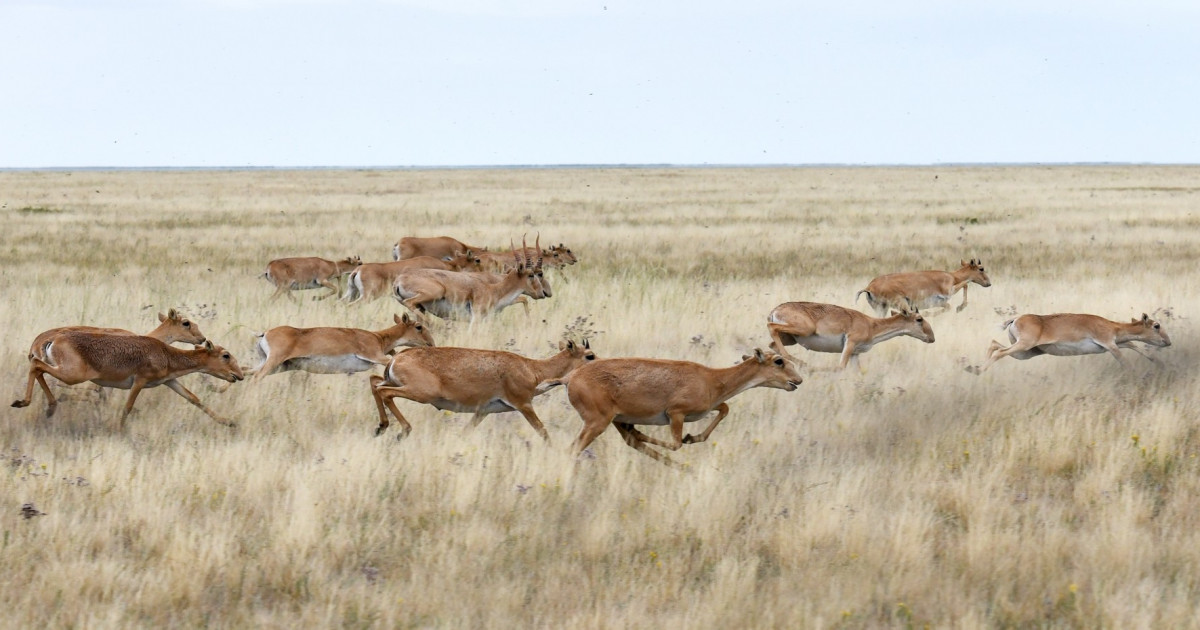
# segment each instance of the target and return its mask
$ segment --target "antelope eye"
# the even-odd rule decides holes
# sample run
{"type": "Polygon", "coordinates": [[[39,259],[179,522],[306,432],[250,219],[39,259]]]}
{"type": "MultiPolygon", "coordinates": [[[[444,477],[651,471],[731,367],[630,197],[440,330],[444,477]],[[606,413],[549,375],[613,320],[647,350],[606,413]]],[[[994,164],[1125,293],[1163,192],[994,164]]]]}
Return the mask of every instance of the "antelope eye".
{"type": "Polygon", "coordinates": [[[594,360],[596,358],[594,354],[590,353],[586,355],[585,356],[585,360],[590,361],[594,360]]]}
{"type": "Polygon", "coordinates": [[[924,322],[924,319],[922,317],[918,317],[917,319],[916,317],[916,322],[920,323],[924,322]]]}
{"type": "Polygon", "coordinates": [[[1154,324],[1153,328],[1157,330],[1158,329],[1160,329],[1160,324],[1156,323],[1157,324],[1154,324]]]}
{"type": "Polygon", "coordinates": [[[185,321],[181,323],[183,327],[188,328],[190,327],[190,321],[185,321]]]}
{"type": "Polygon", "coordinates": [[[979,270],[982,272],[984,272],[984,268],[983,267],[979,267],[979,270]]]}
{"type": "Polygon", "coordinates": [[[782,366],[784,365],[784,361],[782,358],[778,357],[774,360],[774,364],[778,366],[782,366]]]}
{"type": "Polygon", "coordinates": [[[423,330],[423,325],[419,324],[415,326],[415,329],[419,331],[423,330]]]}
{"type": "Polygon", "coordinates": [[[228,353],[224,353],[221,357],[225,360],[229,360],[231,357],[232,356],[228,353]]]}

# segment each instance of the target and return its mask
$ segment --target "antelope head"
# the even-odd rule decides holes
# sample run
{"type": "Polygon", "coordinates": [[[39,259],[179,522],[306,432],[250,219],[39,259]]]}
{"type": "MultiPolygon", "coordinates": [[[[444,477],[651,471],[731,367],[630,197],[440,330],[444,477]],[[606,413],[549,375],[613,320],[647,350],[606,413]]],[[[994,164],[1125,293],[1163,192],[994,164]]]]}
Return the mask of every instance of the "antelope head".
{"type": "Polygon", "coordinates": [[[1150,318],[1147,314],[1143,313],[1140,320],[1136,318],[1132,319],[1133,325],[1141,327],[1136,336],[1135,340],[1158,347],[1166,347],[1171,345],[1171,340],[1159,322],[1150,318]]]}
{"type": "Polygon", "coordinates": [[[758,376],[762,379],[758,386],[765,387],[783,389],[787,391],[793,391],[804,381],[793,363],[775,352],[765,352],[757,347],[752,355],[743,355],[743,363],[755,362],[758,376]]]}
{"type": "Polygon", "coordinates": [[[893,317],[898,317],[903,324],[900,334],[910,336],[925,342],[926,343],[933,343],[935,339],[934,333],[928,321],[914,308],[910,309],[906,308],[899,311],[893,311],[893,317]]]}
{"type": "Polygon", "coordinates": [[[205,354],[204,366],[203,372],[231,383],[243,380],[243,373],[235,358],[225,349],[206,340],[203,345],[197,347],[202,348],[205,354]]]}
{"type": "Polygon", "coordinates": [[[967,278],[968,280],[976,283],[983,287],[991,287],[991,282],[985,271],[982,260],[973,258],[969,261],[962,261],[960,258],[960,265],[964,268],[969,269],[970,273],[967,278]]]}
{"type": "Polygon", "coordinates": [[[205,342],[206,338],[200,331],[198,326],[189,319],[185,317],[175,309],[171,308],[166,315],[159,313],[158,318],[160,322],[174,329],[173,338],[179,342],[188,343],[195,345],[200,344],[205,342]]]}

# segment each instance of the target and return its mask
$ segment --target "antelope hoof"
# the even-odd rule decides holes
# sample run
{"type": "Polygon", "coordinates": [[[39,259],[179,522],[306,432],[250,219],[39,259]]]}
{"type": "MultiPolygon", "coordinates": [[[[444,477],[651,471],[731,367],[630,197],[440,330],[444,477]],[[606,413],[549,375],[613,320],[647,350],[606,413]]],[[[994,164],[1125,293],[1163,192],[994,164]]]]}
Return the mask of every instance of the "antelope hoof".
{"type": "Polygon", "coordinates": [[[964,367],[964,371],[968,373],[976,375],[981,375],[982,371],[979,366],[973,365],[969,365],[964,367]]]}
{"type": "Polygon", "coordinates": [[[701,440],[696,439],[698,437],[691,434],[687,434],[689,435],[684,436],[682,440],[682,444],[690,444],[697,443],[701,440]]]}
{"type": "Polygon", "coordinates": [[[57,407],[57,404],[52,404],[47,407],[45,415],[47,419],[48,418],[52,417],[56,411],[57,407]]]}
{"type": "Polygon", "coordinates": [[[384,426],[379,426],[374,433],[374,437],[379,437],[386,429],[388,427],[384,426]]]}
{"type": "Polygon", "coordinates": [[[15,400],[11,405],[12,407],[17,408],[23,408],[29,406],[30,402],[22,400],[15,400]]]}

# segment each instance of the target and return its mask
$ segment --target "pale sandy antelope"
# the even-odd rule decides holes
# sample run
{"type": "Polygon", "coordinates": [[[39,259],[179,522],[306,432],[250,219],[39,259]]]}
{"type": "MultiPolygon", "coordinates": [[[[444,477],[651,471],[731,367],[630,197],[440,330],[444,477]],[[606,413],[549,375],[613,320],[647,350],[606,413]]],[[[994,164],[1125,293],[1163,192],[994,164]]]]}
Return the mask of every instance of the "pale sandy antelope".
{"type": "Polygon", "coordinates": [[[572,341],[560,342],[560,352],[546,359],[532,359],[506,351],[448,347],[410,349],[397,353],[385,369],[383,377],[372,375],[370,382],[380,421],[375,434],[380,435],[389,425],[387,410],[391,411],[404,435],[410,434],[412,428],[392,399],[399,397],[430,405],[442,410],[474,413],[469,428],[475,428],[487,414],[519,411],[537,433],[548,442],[550,436],[531,405],[533,398],[548,389],[539,385],[546,381],[560,378],[596,358],[586,339],[580,345],[572,341]]]}
{"type": "Polygon", "coordinates": [[[382,330],[374,331],[352,328],[318,327],[314,328],[276,327],[255,336],[255,348],[259,356],[259,364],[248,372],[256,382],[271,374],[293,370],[300,370],[320,374],[361,372],[389,362],[393,351],[400,346],[434,346],[434,341],[427,327],[405,315],[393,315],[395,325],[382,330]]]}
{"type": "Polygon", "coordinates": [[[940,308],[949,309],[949,299],[961,289],[964,301],[955,309],[960,312],[967,305],[967,285],[972,282],[984,287],[991,287],[991,282],[980,260],[972,259],[968,261],[960,261],[961,268],[952,272],[935,270],[887,274],[873,279],[866,288],[858,292],[855,297],[855,302],[864,293],[869,304],[881,318],[891,309],[927,309],[940,308]]]}
{"type": "Polygon", "coordinates": [[[201,409],[220,424],[233,425],[230,421],[214,413],[176,379],[189,373],[200,372],[231,382],[243,379],[242,371],[230,353],[208,341],[190,350],[176,349],[152,337],[102,334],[83,332],[66,332],[57,336],[47,347],[45,360],[35,358],[31,360],[25,398],[12,403],[13,407],[26,407],[31,403],[34,381],[40,385],[47,399],[46,417],[52,416],[58,404],[44,378],[49,375],[69,385],[90,381],[104,387],[130,389],[120,422],[122,429],[138,395],[142,389],[164,385],[201,409]]]}
{"type": "Polygon", "coordinates": [[[931,326],[919,312],[904,310],[885,318],[875,318],[855,310],[829,304],[806,302],[789,302],[777,306],[768,316],[768,331],[772,339],[771,348],[791,358],[784,347],[791,345],[800,345],[811,351],[841,354],[839,369],[844,369],[852,359],[858,368],[858,357],[880,342],[899,336],[910,336],[928,343],[933,343],[935,339],[931,326]]]}
{"type": "Polygon", "coordinates": [[[569,401],[583,420],[583,429],[574,443],[573,451],[577,456],[592,443],[610,424],[614,424],[627,444],[642,453],[668,464],[674,463],[664,455],[647,446],[654,445],[677,451],[682,445],[705,441],[730,410],[725,401],[740,393],[756,386],[794,391],[803,380],[794,365],[781,355],[756,349],[753,355],[744,357],[742,362],[727,368],[713,368],[686,361],[638,358],[615,358],[588,363],[563,378],[548,382],[547,387],[563,382],[567,387],[569,401]],[[717,411],[717,417],[699,434],[683,435],[684,423],[699,420],[712,411],[717,411]],[[641,433],[635,425],[665,425],[670,427],[671,441],[663,441],[641,433]]]}
{"type": "Polygon", "coordinates": [[[462,273],[419,269],[402,271],[393,285],[392,296],[407,308],[417,314],[429,313],[444,318],[454,318],[466,312],[473,322],[477,317],[485,317],[514,303],[524,294],[537,299],[552,297],[550,282],[544,276],[541,257],[535,264],[528,260],[521,261],[514,252],[515,267],[498,281],[485,275],[467,272],[462,273]]]}
{"type": "Polygon", "coordinates": [[[314,298],[320,300],[339,294],[338,280],[342,275],[346,275],[362,264],[360,256],[353,256],[341,260],[333,261],[317,257],[301,257],[276,259],[269,262],[266,271],[262,276],[277,288],[271,299],[272,301],[283,295],[294,301],[291,291],[296,290],[326,288],[329,292],[314,298]]]}
{"type": "MultiPolygon", "coordinates": [[[[184,316],[172,307],[167,314],[158,313],[160,324],[144,336],[152,337],[169,344],[177,342],[195,344],[203,343],[205,339],[197,324],[184,316]]],[[[29,358],[45,359],[44,348],[58,335],[67,332],[86,332],[130,336],[136,336],[137,333],[122,329],[85,326],[70,326],[51,329],[38,334],[29,350],[29,358]]]]}
{"type": "Polygon", "coordinates": [[[403,237],[393,245],[393,260],[402,260],[419,256],[429,256],[437,258],[448,259],[454,256],[456,252],[481,251],[485,248],[471,246],[448,236],[438,237],[403,237]]]}
{"type": "Polygon", "coordinates": [[[365,263],[354,269],[350,274],[347,281],[347,287],[342,299],[350,304],[362,301],[370,301],[389,294],[396,279],[401,272],[408,269],[439,269],[447,271],[482,271],[481,260],[471,252],[460,252],[449,259],[436,258],[428,256],[421,256],[385,263],[365,263]]]}
{"type": "Polygon", "coordinates": [[[1021,360],[1043,355],[1072,356],[1109,352],[1122,366],[1129,367],[1120,354],[1119,348],[1130,349],[1153,362],[1154,359],[1142,353],[1132,342],[1138,342],[1157,347],[1171,346],[1171,340],[1160,324],[1144,313],[1140,319],[1134,318],[1128,323],[1115,322],[1092,314],[1055,314],[1047,315],[1025,314],[1004,322],[1003,327],[1008,334],[1011,345],[1007,347],[993,340],[989,346],[987,360],[980,370],[968,370],[978,373],[986,370],[999,359],[1009,356],[1021,360]]]}

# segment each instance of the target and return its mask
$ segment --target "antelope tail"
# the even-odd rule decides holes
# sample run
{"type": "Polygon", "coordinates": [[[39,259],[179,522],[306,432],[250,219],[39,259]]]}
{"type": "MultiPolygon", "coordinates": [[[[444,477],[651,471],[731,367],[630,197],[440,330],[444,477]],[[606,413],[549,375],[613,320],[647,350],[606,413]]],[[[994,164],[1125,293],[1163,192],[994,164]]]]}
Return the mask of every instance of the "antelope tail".
{"type": "Polygon", "coordinates": [[[857,302],[860,296],[865,293],[867,295],[868,301],[871,301],[873,297],[870,291],[865,289],[859,291],[855,296],[853,302],[857,302]]]}
{"type": "Polygon", "coordinates": [[[357,269],[350,274],[347,283],[346,290],[342,298],[343,301],[349,302],[353,302],[362,298],[363,293],[363,289],[359,270],[357,269]]]}
{"type": "Polygon", "coordinates": [[[1016,318],[1015,317],[1007,320],[1002,324],[998,327],[1002,330],[1004,330],[1008,328],[1014,322],[1016,318]]]}

